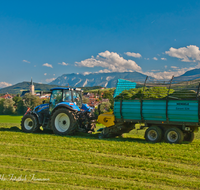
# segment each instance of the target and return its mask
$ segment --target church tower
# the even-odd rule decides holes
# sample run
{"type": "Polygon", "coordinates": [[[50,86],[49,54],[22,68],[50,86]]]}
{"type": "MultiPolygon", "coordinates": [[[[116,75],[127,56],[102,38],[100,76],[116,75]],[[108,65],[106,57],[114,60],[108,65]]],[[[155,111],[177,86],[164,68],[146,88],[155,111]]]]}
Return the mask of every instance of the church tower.
{"type": "Polygon", "coordinates": [[[33,96],[35,94],[35,90],[32,79],[31,77],[30,91],[30,92],[33,96]]]}

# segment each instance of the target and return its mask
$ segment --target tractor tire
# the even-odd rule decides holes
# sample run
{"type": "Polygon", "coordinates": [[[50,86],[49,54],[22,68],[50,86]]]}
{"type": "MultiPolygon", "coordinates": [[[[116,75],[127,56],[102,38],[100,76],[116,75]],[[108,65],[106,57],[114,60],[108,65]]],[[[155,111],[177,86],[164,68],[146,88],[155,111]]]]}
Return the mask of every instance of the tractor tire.
{"type": "Polygon", "coordinates": [[[165,136],[164,137],[166,142],[171,143],[177,144],[181,144],[184,138],[183,132],[178,128],[176,127],[174,127],[169,129],[165,132],[165,136]]]}
{"type": "Polygon", "coordinates": [[[184,133],[184,141],[191,142],[193,141],[195,136],[194,133],[195,132],[188,132],[184,133]]]}
{"type": "Polygon", "coordinates": [[[51,120],[51,123],[52,129],[54,133],[54,134],[61,135],[70,135],[74,134],[77,129],[78,125],[78,121],[77,123],[74,113],[72,111],[68,110],[65,108],[61,108],[57,110],[53,113],[51,120]]]}
{"type": "Polygon", "coordinates": [[[32,114],[28,114],[24,116],[23,117],[21,121],[21,128],[23,132],[30,133],[37,132],[41,129],[39,129],[40,127],[37,119],[35,115],[32,114]]]}
{"type": "Polygon", "coordinates": [[[153,127],[149,127],[145,132],[145,140],[148,142],[156,143],[161,141],[163,136],[162,130],[157,126],[151,126],[153,127]]]}

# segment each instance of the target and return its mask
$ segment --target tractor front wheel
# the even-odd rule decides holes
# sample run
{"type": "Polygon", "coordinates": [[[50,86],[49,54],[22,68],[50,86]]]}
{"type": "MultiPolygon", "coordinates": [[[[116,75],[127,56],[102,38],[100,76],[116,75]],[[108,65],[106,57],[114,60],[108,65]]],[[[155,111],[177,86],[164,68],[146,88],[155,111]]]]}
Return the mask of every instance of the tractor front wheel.
{"type": "Polygon", "coordinates": [[[61,108],[57,110],[53,113],[51,120],[51,124],[53,132],[58,135],[71,135],[76,131],[78,124],[78,122],[74,119],[76,119],[74,113],[72,111],[68,110],[65,108],[61,108]]]}
{"type": "Polygon", "coordinates": [[[23,132],[30,133],[37,132],[39,130],[39,126],[38,121],[35,115],[31,114],[26,114],[28,115],[23,116],[21,123],[21,128],[23,132]]]}

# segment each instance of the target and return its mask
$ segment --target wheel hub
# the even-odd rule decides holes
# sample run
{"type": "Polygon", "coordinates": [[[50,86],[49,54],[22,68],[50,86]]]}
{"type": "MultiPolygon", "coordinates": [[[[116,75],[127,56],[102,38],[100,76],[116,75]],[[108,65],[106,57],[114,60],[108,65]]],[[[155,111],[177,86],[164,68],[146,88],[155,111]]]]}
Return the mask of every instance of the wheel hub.
{"type": "Polygon", "coordinates": [[[151,140],[155,140],[157,138],[157,134],[156,131],[152,130],[150,130],[148,134],[148,138],[151,140]]]}
{"type": "Polygon", "coordinates": [[[24,126],[26,130],[31,130],[33,128],[34,124],[33,120],[30,118],[26,118],[24,122],[24,126]]]}
{"type": "Polygon", "coordinates": [[[174,131],[170,131],[167,136],[168,139],[172,142],[176,142],[178,138],[178,134],[174,131]]]}
{"type": "Polygon", "coordinates": [[[55,121],[55,126],[58,131],[61,132],[65,132],[69,129],[70,125],[70,119],[68,115],[64,113],[59,113],[56,117],[54,123],[55,121]]]}

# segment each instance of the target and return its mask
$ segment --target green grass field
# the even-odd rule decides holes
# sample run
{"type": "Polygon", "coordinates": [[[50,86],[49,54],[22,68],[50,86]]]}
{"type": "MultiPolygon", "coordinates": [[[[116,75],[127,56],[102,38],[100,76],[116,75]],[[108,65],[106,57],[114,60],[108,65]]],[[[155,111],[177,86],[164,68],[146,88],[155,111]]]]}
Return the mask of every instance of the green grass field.
{"type": "Polygon", "coordinates": [[[92,135],[88,134],[64,137],[51,134],[40,133],[28,134],[21,132],[20,125],[21,116],[0,116],[0,189],[170,189],[200,189],[200,132],[196,133],[196,137],[194,141],[189,144],[185,142],[182,144],[154,143],[148,143],[143,139],[144,131],[133,131],[129,134],[125,134],[124,138],[119,138],[100,140],[97,138],[97,134],[92,135]]]}

